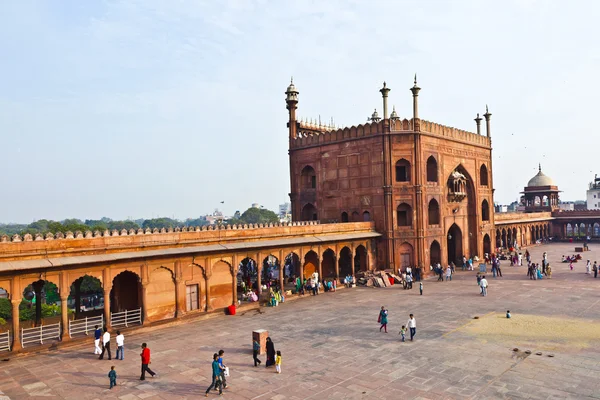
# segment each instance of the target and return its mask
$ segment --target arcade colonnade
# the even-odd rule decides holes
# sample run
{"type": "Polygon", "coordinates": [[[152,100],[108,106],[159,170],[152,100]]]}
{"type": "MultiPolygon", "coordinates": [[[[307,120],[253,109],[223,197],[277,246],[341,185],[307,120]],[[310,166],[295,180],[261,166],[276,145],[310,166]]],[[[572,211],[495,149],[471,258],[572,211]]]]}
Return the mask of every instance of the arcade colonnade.
{"type": "MultiPolygon", "coordinates": [[[[373,265],[373,235],[363,239],[348,241],[332,241],[328,243],[264,247],[248,246],[248,250],[189,254],[173,257],[162,256],[138,258],[132,253],[132,259],[107,264],[88,262],[75,257],[63,267],[17,271],[7,274],[0,275],[0,287],[6,290],[12,305],[11,337],[13,337],[12,351],[20,350],[19,335],[20,331],[19,308],[23,298],[23,291],[28,287],[50,282],[56,285],[60,296],[62,340],[69,340],[68,327],[73,315],[68,306],[72,285],[86,275],[100,281],[104,295],[104,325],[111,329],[111,313],[142,309],[142,324],[198,313],[206,313],[224,308],[237,302],[238,274],[241,261],[247,258],[262,261],[255,264],[258,268],[257,280],[260,292],[263,265],[263,261],[269,257],[276,257],[280,268],[286,258],[291,255],[295,262],[292,274],[308,277],[317,270],[322,278],[339,278],[360,270],[371,270],[373,265]]],[[[280,286],[284,287],[284,274],[280,273],[278,277],[280,286]]],[[[6,271],[6,263],[0,262],[0,271],[6,271]]]]}
{"type": "Polygon", "coordinates": [[[496,248],[502,248],[506,249],[512,247],[516,243],[518,247],[523,247],[534,244],[538,241],[552,236],[551,221],[543,221],[545,222],[525,223],[515,223],[503,225],[496,224],[496,248]]]}

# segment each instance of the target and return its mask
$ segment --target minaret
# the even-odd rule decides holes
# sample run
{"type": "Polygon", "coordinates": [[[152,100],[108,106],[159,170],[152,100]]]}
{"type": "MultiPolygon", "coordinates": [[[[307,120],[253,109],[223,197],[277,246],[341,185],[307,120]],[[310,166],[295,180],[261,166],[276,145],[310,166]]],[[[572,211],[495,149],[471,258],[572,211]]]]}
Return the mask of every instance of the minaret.
{"type": "Polygon", "coordinates": [[[484,117],[486,121],[486,134],[488,138],[491,138],[491,122],[490,122],[492,114],[490,113],[489,112],[487,104],[486,106],[486,112],[484,115],[484,117]]]}
{"type": "Polygon", "coordinates": [[[290,193],[289,193],[292,212],[292,220],[298,220],[300,217],[300,211],[298,208],[298,203],[297,199],[298,195],[297,188],[298,184],[294,166],[295,166],[294,159],[294,154],[292,150],[294,141],[297,137],[297,128],[298,124],[296,120],[296,112],[298,101],[298,95],[299,93],[293,83],[293,76],[291,82],[286,91],[286,107],[289,112],[289,119],[288,123],[289,135],[289,155],[290,187],[290,193]]]}
{"type": "Polygon", "coordinates": [[[379,89],[382,95],[383,101],[383,120],[388,119],[388,104],[387,99],[388,101],[388,95],[391,89],[387,88],[386,84],[385,80],[383,83],[383,88],[379,89]]]}
{"type": "Polygon", "coordinates": [[[420,131],[420,127],[418,109],[418,99],[419,91],[422,89],[417,86],[417,76],[415,73],[414,82],[414,86],[409,90],[412,92],[413,96],[413,130],[416,131],[420,131]]]}
{"type": "Polygon", "coordinates": [[[286,93],[286,100],[287,108],[289,112],[289,120],[288,124],[289,132],[290,143],[291,145],[291,140],[295,139],[297,135],[296,115],[296,111],[298,102],[298,95],[299,93],[293,83],[293,76],[291,82],[287,89],[286,93]]]}
{"type": "Polygon", "coordinates": [[[479,113],[477,113],[477,117],[474,119],[476,123],[477,131],[477,135],[481,135],[481,125],[482,117],[481,119],[479,113]]]}

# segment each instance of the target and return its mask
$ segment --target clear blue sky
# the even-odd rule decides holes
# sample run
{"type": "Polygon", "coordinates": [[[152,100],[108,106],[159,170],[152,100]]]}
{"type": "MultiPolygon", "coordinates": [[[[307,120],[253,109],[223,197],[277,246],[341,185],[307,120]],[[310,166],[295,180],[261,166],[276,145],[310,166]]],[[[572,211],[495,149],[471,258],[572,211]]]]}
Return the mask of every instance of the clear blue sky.
{"type": "Polygon", "coordinates": [[[157,216],[198,217],[220,206],[227,215],[247,208],[253,201],[272,209],[289,198],[285,89],[292,74],[300,92],[299,116],[328,119],[347,125],[362,123],[381,102],[378,90],[385,79],[391,89],[390,100],[402,117],[410,116],[412,75],[417,71],[421,88],[420,113],[422,118],[474,131],[473,118],[489,104],[492,117],[496,202],[509,203],[537,171],[537,163],[561,187],[563,200],[584,199],[587,184],[600,169],[598,161],[597,94],[600,90],[599,2],[535,0],[479,1],[167,1],[163,0],[47,1],[22,0],[0,2],[0,155],[2,159],[0,222],[28,222],[35,219],[152,217],[157,216]]]}

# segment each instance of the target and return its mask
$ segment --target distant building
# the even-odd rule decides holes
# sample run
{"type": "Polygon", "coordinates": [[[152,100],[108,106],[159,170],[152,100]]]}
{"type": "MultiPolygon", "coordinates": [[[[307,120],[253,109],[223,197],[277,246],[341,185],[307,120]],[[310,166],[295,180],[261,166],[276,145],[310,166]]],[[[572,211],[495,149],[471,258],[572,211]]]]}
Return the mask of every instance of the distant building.
{"type": "Polygon", "coordinates": [[[495,205],[495,211],[498,213],[504,213],[508,212],[508,206],[504,205],[495,205]]]}
{"type": "Polygon", "coordinates": [[[251,208],[260,208],[260,207],[259,203],[252,203],[251,208]]]}
{"type": "Polygon", "coordinates": [[[575,206],[574,202],[561,202],[559,205],[559,209],[562,211],[573,211],[575,208],[575,206]]]}
{"type": "Polygon", "coordinates": [[[595,175],[594,181],[589,183],[589,187],[587,191],[587,209],[592,210],[596,210],[600,209],[600,178],[595,175]]]}
{"type": "Polygon", "coordinates": [[[291,220],[291,203],[287,202],[279,205],[279,210],[278,215],[281,223],[282,222],[290,222],[291,220]]]}
{"type": "Polygon", "coordinates": [[[214,225],[216,223],[222,223],[222,222],[224,218],[223,213],[217,209],[216,208],[212,215],[208,215],[206,216],[206,220],[210,225],[214,225]]]}

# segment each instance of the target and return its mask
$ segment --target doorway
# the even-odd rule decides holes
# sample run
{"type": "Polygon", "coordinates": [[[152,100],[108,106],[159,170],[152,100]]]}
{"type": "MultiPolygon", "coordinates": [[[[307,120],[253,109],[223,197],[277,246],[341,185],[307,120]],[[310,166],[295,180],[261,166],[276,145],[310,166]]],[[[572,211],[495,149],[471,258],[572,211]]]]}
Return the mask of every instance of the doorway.
{"type": "Polygon", "coordinates": [[[463,248],[462,247],[463,241],[462,232],[458,226],[459,225],[453,224],[448,231],[447,239],[448,259],[448,263],[452,262],[456,265],[462,265],[463,248]]]}

